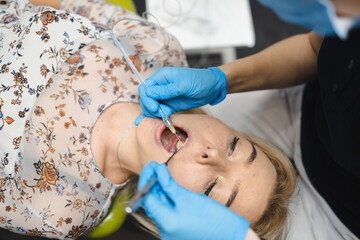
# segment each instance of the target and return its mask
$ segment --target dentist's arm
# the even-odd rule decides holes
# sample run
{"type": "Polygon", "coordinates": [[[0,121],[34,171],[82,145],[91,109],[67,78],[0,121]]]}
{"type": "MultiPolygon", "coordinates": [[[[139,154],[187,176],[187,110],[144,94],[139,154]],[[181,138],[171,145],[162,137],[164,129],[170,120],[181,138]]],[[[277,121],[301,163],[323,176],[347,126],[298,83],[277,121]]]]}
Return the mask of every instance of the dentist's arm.
{"type": "Polygon", "coordinates": [[[58,9],[60,8],[61,0],[29,0],[29,2],[30,2],[36,6],[49,6],[53,8],[58,9]]]}
{"type": "MultiPolygon", "coordinates": [[[[163,68],[146,80],[148,86],[147,90],[142,83],[139,87],[140,103],[145,115],[153,117],[159,117],[159,99],[165,113],[169,115],[174,112],[180,111],[209,104],[216,104],[222,101],[228,93],[243,92],[247,91],[288,87],[300,84],[310,80],[317,74],[317,57],[323,38],[312,32],[311,33],[298,35],[279,42],[258,53],[215,68],[203,69],[175,68],[163,68]]],[[[138,124],[141,118],[134,123],[138,124]]]]}
{"type": "Polygon", "coordinates": [[[160,232],[161,239],[168,240],[216,240],[220,239],[235,240],[251,240],[259,239],[253,231],[249,227],[249,222],[241,216],[234,213],[230,210],[216,201],[202,194],[192,192],[178,185],[175,181],[169,174],[167,167],[163,164],[151,162],[142,170],[139,181],[138,188],[143,187],[153,175],[157,178],[157,183],[148,195],[143,198],[141,203],[145,210],[147,215],[154,220],[160,232]]]}
{"type": "Polygon", "coordinates": [[[293,86],[304,83],[314,78],[317,73],[317,57],[322,43],[323,37],[318,36],[313,32],[309,32],[311,33],[298,35],[281,41],[254,55],[223,65],[219,67],[226,75],[227,81],[227,87],[228,93],[242,92],[256,90],[281,88],[293,86]]]}

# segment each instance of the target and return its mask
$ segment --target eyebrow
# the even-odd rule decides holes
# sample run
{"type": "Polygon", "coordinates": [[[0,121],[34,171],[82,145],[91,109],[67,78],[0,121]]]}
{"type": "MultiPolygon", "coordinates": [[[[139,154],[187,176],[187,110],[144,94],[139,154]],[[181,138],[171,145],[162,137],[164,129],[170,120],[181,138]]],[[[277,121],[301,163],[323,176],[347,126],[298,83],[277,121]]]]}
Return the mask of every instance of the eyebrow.
{"type": "Polygon", "coordinates": [[[227,201],[225,205],[226,207],[230,207],[238,193],[239,189],[238,185],[238,181],[236,181],[236,182],[227,201]]]}
{"type": "Polygon", "coordinates": [[[249,163],[252,163],[255,159],[257,155],[257,152],[255,147],[253,143],[251,143],[252,147],[252,152],[249,157],[248,160],[249,163]]]}
{"type": "MultiPolygon", "coordinates": [[[[233,202],[235,199],[239,191],[239,186],[238,188],[239,182],[239,180],[237,180],[235,184],[227,201],[225,205],[226,207],[230,207],[233,202]]],[[[257,155],[257,152],[255,147],[253,143],[251,143],[253,148],[251,153],[249,157],[248,158],[248,162],[251,163],[254,161],[257,155]]]]}

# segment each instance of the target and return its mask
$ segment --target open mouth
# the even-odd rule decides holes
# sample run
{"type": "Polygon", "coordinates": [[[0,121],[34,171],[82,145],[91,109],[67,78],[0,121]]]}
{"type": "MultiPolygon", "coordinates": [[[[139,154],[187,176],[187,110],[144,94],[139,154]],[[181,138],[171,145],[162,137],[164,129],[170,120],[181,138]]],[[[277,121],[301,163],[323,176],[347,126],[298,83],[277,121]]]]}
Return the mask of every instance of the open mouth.
{"type": "Polygon", "coordinates": [[[177,151],[186,144],[188,136],[186,132],[182,129],[178,127],[175,127],[176,131],[176,135],[171,132],[168,128],[165,128],[163,132],[161,134],[161,143],[165,150],[171,153],[174,153],[177,149],[177,151]]]}

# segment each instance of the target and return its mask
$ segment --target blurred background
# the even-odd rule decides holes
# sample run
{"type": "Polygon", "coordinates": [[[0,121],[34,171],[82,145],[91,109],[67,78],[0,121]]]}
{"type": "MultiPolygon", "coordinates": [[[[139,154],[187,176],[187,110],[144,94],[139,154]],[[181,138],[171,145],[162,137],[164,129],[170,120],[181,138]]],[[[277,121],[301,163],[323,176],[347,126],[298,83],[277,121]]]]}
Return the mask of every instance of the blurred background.
{"type": "MultiPolygon", "coordinates": [[[[239,0],[209,1],[204,8],[204,0],[168,0],[164,3],[165,0],[133,0],[137,11],[140,15],[145,11],[150,11],[163,26],[170,25],[166,29],[175,35],[181,33],[179,37],[180,43],[184,46],[190,67],[205,68],[203,67],[217,66],[230,61],[256,53],[274,43],[290,36],[301,33],[307,32],[307,30],[281,21],[271,10],[262,6],[255,0],[239,0]],[[194,36],[190,36],[191,32],[182,33],[187,29],[182,28],[183,25],[195,26],[191,21],[197,21],[198,26],[193,32],[194,36]],[[174,19],[168,19],[165,13],[171,13],[176,10],[174,19]],[[179,7],[179,2],[183,8],[182,11],[172,9],[179,7]],[[190,42],[185,41],[190,38],[197,40],[190,42]],[[180,16],[176,16],[176,12],[181,12],[180,16]],[[213,20],[220,19],[219,23],[213,20]],[[184,40],[180,39],[185,36],[184,40]],[[220,2],[221,6],[217,6],[220,2]]],[[[156,239],[142,230],[134,224],[134,220],[129,216],[120,229],[112,235],[97,239],[106,240],[132,239],[141,240],[152,240],[156,239]]],[[[15,234],[0,228],[0,240],[39,240],[44,238],[27,236],[15,234]]],[[[88,240],[93,238],[84,237],[80,237],[79,240],[88,240]]]]}

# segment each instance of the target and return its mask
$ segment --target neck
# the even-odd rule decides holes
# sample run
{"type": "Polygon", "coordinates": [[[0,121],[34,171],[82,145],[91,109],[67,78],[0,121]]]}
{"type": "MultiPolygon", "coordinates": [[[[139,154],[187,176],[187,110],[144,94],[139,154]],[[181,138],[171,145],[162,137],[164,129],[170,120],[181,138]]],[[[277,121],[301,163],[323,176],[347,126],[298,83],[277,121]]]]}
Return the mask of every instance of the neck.
{"type": "Polygon", "coordinates": [[[142,112],[140,106],[134,103],[116,103],[107,108],[100,116],[94,126],[92,135],[91,146],[92,147],[95,160],[103,175],[111,181],[117,184],[124,182],[131,174],[139,174],[141,170],[141,166],[138,160],[137,149],[136,132],[137,128],[133,122],[142,112]]]}

